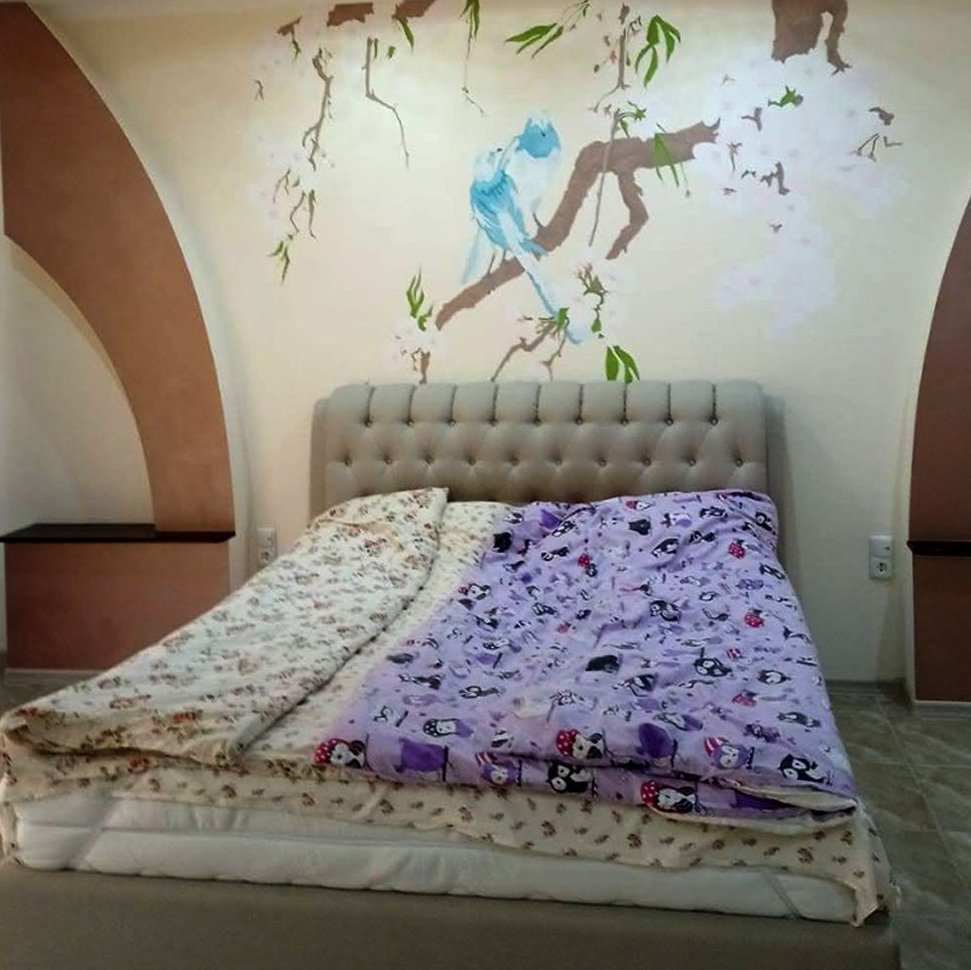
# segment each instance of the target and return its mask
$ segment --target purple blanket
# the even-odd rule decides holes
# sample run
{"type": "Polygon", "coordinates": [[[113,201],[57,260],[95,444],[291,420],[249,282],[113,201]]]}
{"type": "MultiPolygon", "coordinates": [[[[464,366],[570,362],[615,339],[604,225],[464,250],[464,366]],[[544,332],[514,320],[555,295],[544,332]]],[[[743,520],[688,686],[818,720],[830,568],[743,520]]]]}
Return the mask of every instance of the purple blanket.
{"type": "Polygon", "coordinates": [[[490,547],[447,604],[418,632],[372,668],[330,737],[319,744],[315,764],[341,764],[394,780],[525,787],[640,805],[665,813],[730,819],[777,819],[812,811],[815,819],[853,808],[855,797],[849,765],[831,717],[817,660],[800,607],[775,555],[776,517],[771,499],[742,491],[663,494],[578,505],[535,503],[504,514],[495,524],[490,547]]]}

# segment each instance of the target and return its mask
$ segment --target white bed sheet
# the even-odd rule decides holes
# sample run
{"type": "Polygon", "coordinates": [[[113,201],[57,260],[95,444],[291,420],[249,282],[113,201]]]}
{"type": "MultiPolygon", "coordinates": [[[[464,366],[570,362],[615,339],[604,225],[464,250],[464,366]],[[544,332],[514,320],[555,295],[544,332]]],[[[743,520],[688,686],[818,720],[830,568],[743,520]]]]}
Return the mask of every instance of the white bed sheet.
{"type": "Polygon", "coordinates": [[[209,806],[80,792],[16,804],[16,859],[35,869],[74,869],[100,872],[394,891],[553,900],[811,919],[847,923],[853,918],[854,900],[849,888],[820,878],[753,867],[735,868],[697,867],[675,870],[555,857],[489,846],[447,829],[428,832],[259,809],[209,806]]]}

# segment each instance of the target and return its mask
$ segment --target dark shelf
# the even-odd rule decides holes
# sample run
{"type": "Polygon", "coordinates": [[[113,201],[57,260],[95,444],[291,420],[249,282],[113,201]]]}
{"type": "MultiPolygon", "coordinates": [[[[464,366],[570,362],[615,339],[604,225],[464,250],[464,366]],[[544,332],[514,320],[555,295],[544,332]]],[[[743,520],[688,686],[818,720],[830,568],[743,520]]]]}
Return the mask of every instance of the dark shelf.
{"type": "Polygon", "coordinates": [[[7,543],[222,543],[234,537],[234,531],[158,531],[153,523],[38,523],[0,536],[0,542],[7,543]]]}
{"type": "Polygon", "coordinates": [[[907,544],[913,555],[932,557],[966,557],[971,558],[971,540],[909,540],[907,544]]]}

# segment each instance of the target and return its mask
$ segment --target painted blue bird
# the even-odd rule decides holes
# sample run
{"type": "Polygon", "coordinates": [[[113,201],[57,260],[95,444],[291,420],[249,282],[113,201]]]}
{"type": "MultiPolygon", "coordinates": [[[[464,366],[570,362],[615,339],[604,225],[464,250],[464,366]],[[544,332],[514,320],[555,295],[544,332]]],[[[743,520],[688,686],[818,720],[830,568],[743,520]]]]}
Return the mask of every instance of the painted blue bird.
{"type": "Polygon", "coordinates": [[[481,271],[484,255],[488,254],[490,270],[498,252],[501,259],[508,251],[518,261],[535,288],[548,315],[555,318],[559,307],[541,273],[538,259],[546,251],[534,241],[526,228],[524,201],[533,216],[541,200],[540,172],[549,170],[559,153],[559,140],[554,128],[545,120],[531,118],[520,135],[516,136],[505,149],[483,152],[477,160],[470,195],[472,213],[479,229],[462,278],[465,283],[481,271]],[[516,171],[528,195],[524,196],[509,167],[516,171]]]}
{"type": "Polygon", "coordinates": [[[524,209],[532,215],[537,227],[542,227],[537,213],[559,164],[562,152],[560,138],[546,112],[529,117],[521,133],[514,138],[506,150],[506,169],[515,185],[524,209]]]}
{"type": "Polygon", "coordinates": [[[548,286],[543,280],[537,257],[545,254],[545,250],[532,240],[527,230],[515,184],[501,163],[505,153],[497,149],[480,154],[475,167],[475,176],[470,189],[470,201],[473,215],[479,230],[466,270],[466,279],[471,278],[479,261],[483,240],[487,240],[496,252],[503,253],[509,252],[520,264],[536,290],[548,315],[557,316],[558,304],[551,297],[548,286]]]}

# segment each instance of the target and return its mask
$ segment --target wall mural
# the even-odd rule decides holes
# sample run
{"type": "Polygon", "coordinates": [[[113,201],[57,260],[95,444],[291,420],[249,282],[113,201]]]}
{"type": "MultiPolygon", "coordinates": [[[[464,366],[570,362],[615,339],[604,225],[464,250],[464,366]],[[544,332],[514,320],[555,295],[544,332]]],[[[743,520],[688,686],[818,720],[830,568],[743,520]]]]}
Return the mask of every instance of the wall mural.
{"type": "MultiPolygon", "coordinates": [[[[645,178],[656,178],[656,191],[679,193],[687,207],[710,204],[757,228],[764,245],[759,253],[713,282],[716,304],[754,307],[780,330],[798,325],[835,301],[836,265],[826,230],[815,220],[808,186],[822,181],[871,211],[886,205],[902,190],[901,179],[885,159],[903,143],[890,135],[895,115],[862,81],[847,82],[852,70],[843,51],[848,0],[772,0],[763,41],[736,53],[711,82],[706,113],[677,129],[659,125],[652,87],[686,44],[673,13],[660,14],[637,4],[578,1],[566,6],[554,21],[524,24],[502,42],[509,58],[528,58],[538,72],[569,36],[580,35],[589,46],[590,101],[574,110],[593,112],[603,136],[582,145],[564,144],[554,115],[542,110],[523,118],[504,144],[483,146],[470,173],[466,205],[445,203],[468,222],[471,245],[453,294],[426,294],[421,267],[400,284],[402,314],[391,330],[395,356],[423,383],[463,316],[523,275],[531,285],[531,300],[508,315],[509,345],[483,376],[498,379],[512,360],[526,356],[535,363],[535,376],[552,378],[558,362],[574,348],[595,341],[601,348],[606,379],[631,381],[640,375],[639,363],[625,340],[625,327],[634,310],[635,281],[627,259],[649,222],[645,178]],[[611,193],[616,193],[626,215],[621,229],[608,233],[600,216],[611,193]],[[550,254],[567,245],[576,255],[569,273],[550,271],[550,254]],[[559,198],[550,197],[561,171],[570,173],[559,198]]],[[[254,80],[254,101],[259,111],[269,85],[292,85],[309,78],[317,89],[316,112],[286,146],[269,139],[264,146],[272,175],[261,197],[275,230],[268,252],[283,283],[299,250],[302,259],[316,238],[315,219],[329,169],[335,88],[340,71],[360,70],[364,82],[343,91],[387,116],[399,139],[401,167],[413,162],[407,119],[380,85],[381,67],[408,49],[420,56],[421,22],[442,0],[403,0],[395,6],[337,2],[316,25],[310,13],[281,24],[254,80]]],[[[467,29],[455,81],[472,116],[485,117],[488,107],[469,82],[488,2],[466,0],[453,8],[467,29]]]]}

